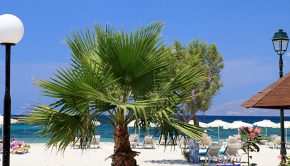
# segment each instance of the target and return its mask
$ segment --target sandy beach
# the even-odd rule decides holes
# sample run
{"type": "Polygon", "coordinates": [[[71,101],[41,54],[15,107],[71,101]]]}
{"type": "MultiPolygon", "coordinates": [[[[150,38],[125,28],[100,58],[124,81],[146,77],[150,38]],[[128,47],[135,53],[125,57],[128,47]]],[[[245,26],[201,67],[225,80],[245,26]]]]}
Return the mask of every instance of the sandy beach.
{"type": "MultiPolygon", "coordinates": [[[[45,144],[41,143],[35,143],[31,144],[31,148],[29,153],[21,155],[15,154],[11,154],[11,166],[110,166],[111,162],[111,159],[104,160],[108,157],[113,153],[113,143],[109,142],[101,142],[101,147],[98,149],[88,149],[83,151],[79,149],[68,148],[63,154],[61,152],[57,153],[56,149],[46,149],[45,144]]],[[[170,147],[164,148],[164,146],[156,146],[156,149],[134,149],[142,153],[137,157],[136,156],[137,161],[140,166],[154,166],[154,165],[164,166],[195,165],[199,164],[192,164],[187,162],[184,158],[179,147],[174,148],[170,147]]],[[[252,153],[254,158],[250,161],[259,165],[268,166],[273,166],[278,165],[279,161],[278,159],[279,153],[279,149],[271,149],[262,145],[260,153],[252,153]]],[[[242,155],[242,161],[246,161],[246,155],[242,155]]],[[[238,153],[243,154],[242,150],[238,153]]]]}

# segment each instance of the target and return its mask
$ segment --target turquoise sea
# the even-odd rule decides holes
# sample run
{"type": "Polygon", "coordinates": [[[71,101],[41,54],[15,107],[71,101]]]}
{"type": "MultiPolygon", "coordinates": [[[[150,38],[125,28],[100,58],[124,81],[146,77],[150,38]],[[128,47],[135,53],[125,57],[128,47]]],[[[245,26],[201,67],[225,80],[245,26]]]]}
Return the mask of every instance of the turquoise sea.
{"type": "MultiPolygon", "coordinates": [[[[11,137],[14,138],[30,143],[43,143],[47,142],[49,138],[41,138],[37,137],[35,133],[41,129],[41,128],[35,125],[31,125],[18,123],[19,124],[12,124],[11,129],[11,137]]],[[[264,116],[198,116],[199,121],[203,122],[208,123],[214,120],[219,119],[228,122],[232,122],[238,120],[240,120],[248,123],[252,123],[266,119],[270,120],[276,123],[279,123],[279,117],[264,116]]],[[[114,141],[113,140],[113,127],[108,124],[104,122],[101,122],[101,125],[97,127],[96,131],[96,135],[97,134],[101,135],[101,141],[106,142],[114,141]]],[[[230,135],[237,134],[237,129],[229,129],[223,130],[225,129],[220,128],[220,137],[222,138],[226,138],[230,135]]],[[[217,128],[209,128],[207,131],[210,136],[211,136],[213,140],[217,140],[217,128]]],[[[281,129],[277,128],[268,128],[268,135],[275,134],[279,135],[281,129]]],[[[129,128],[129,133],[133,133],[135,132],[135,128],[129,128]]],[[[142,132],[141,130],[141,138],[148,134],[148,132],[142,132]]],[[[287,130],[289,130],[288,135],[288,141],[290,141],[290,129],[287,130]]],[[[290,117],[285,117],[285,121],[290,121],[290,117]]],[[[153,134],[153,129],[149,129],[149,134],[153,134]]],[[[2,128],[0,128],[0,135],[2,138],[2,128]]],[[[14,116],[14,118],[16,117],[18,116],[14,116]]]]}

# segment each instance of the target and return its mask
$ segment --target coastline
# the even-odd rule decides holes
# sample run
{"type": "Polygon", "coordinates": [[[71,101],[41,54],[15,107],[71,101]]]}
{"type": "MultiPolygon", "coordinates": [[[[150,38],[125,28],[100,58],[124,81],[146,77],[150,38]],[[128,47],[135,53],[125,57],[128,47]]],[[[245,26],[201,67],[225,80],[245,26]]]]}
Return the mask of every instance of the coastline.
{"type": "MultiPolygon", "coordinates": [[[[11,124],[11,138],[14,138],[18,140],[22,140],[28,143],[46,143],[50,137],[40,138],[35,133],[42,129],[42,128],[36,125],[30,125],[21,123],[11,124]]],[[[264,117],[246,116],[248,117],[226,116],[209,116],[198,116],[199,121],[204,123],[208,123],[218,119],[222,120],[226,122],[232,122],[238,120],[249,123],[253,124],[255,122],[260,121],[266,119],[270,120],[276,123],[280,123],[280,118],[275,116],[264,117]]],[[[107,123],[101,121],[101,125],[97,127],[95,134],[97,135],[101,135],[101,142],[113,142],[114,131],[113,127],[107,123]]],[[[228,138],[228,136],[232,135],[237,134],[237,130],[233,129],[229,129],[223,130],[225,129],[220,128],[220,138],[224,139],[228,138]]],[[[209,128],[207,131],[214,141],[218,141],[218,128],[209,128]]],[[[268,135],[280,135],[280,128],[268,128],[268,135]]],[[[135,133],[135,129],[130,126],[129,131],[130,135],[135,133]]],[[[141,141],[144,136],[149,133],[141,131],[140,136],[141,141]]],[[[290,142],[290,130],[289,128],[287,134],[288,142],[290,142]]],[[[154,132],[154,128],[150,128],[150,134],[152,135],[154,132]]],[[[285,121],[290,121],[290,117],[285,117],[285,121]]],[[[0,137],[2,137],[2,130],[0,127],[0,137]]],[[[154,140],[157,140],[159,135],[157,134],[154,140]]],[[[262,132],[265,132],[265,128],[262,128],[262,132]]]]}

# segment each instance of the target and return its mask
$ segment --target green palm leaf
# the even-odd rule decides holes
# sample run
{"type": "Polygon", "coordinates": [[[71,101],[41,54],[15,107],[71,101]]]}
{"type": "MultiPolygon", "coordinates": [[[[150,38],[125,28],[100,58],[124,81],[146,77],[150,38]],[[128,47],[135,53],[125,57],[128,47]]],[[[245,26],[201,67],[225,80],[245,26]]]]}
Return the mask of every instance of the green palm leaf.
{"type": "Polygon", "coordinates": [[[192,92],[187,90],[190,85],[199,83],[204,77],[204,73],[200,64],[184,66],[184,68],[177,73],[173,73],[175,64],[173,59],[178,57],[172,51],[164,46],[160,37],[164,25],[160,22],[156,22],[128,33],[116,31],[113,27],[108,26],[104,28],[96,24],[94,32],[88,31],[75,33],[68,37],[66,42],[71,50],[72,57],[70,66],[59,70],[48,80],[38,80],[37,85],[42,88],[43,95],[56,99],[56,101],[47,106],[42,104],[35,107],[31,112],[29,117],[22,120],[29,123],[36,123],[41,125],[43,129],[40,133],[51,137],[48,146],[57,146],[60,150],[64,150],[68,146],[71,141],[76,141],[74,137],[79,136],[83,147],[90,141],[94,133],[94,127],[91,122],[104,113],[108,113],[111,120],[108,122],[114,126],[125,127],[133,120],[137,120],[137,125],[146,129],[151,122],[157,123],[158,127],[156,132],[161,131],[161,134],[169,136],[172,141],[180,134],[189,136],[191,138],[197,139],[201,136],[200,128],[177,121],[173,116],[178,113],[176,107],[186,99],[195,97],[192,92]]]}

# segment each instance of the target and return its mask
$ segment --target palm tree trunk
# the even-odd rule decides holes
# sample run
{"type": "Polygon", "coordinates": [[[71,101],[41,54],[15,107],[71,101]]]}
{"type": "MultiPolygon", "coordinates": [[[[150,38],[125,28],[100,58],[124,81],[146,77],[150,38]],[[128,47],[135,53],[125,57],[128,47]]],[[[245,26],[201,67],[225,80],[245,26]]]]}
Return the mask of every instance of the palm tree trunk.
{"type": "Polygon", "coordinates": [[[131,147],[130,146],[128,131],[127,126],[126,126],[118,124],[115,127],[114,140],[115,144],[114,149],[114,153],[112,156],[112,166],[136,166],[137,164],[136,160],[134,158],[137,154],[138,156],[138,152],[132,151],[131,147]]]}
{"type": "Polygon", "coordinates": [[[197,118],[195,113],[193,112],[191,112],[191,115],[190,120],[193,120],[194,121],[194,125],[195,125],[199,126],[199,122],[197,118]]]}

